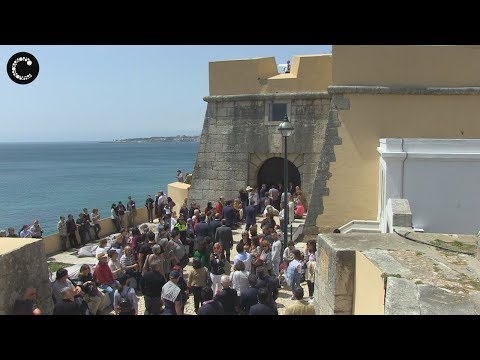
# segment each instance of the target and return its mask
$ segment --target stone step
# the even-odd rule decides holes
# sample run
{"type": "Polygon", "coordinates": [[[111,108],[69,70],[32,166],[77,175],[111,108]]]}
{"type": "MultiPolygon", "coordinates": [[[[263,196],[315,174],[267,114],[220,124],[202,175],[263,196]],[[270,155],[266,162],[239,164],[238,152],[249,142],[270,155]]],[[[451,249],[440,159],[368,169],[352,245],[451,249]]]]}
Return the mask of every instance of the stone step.
{"type": "Polygon", "coordinates": [[[339,230],[343,233],[380,233],[379,223],[378,221],[362,220],[353,220],[340,227],[339,230]]]}

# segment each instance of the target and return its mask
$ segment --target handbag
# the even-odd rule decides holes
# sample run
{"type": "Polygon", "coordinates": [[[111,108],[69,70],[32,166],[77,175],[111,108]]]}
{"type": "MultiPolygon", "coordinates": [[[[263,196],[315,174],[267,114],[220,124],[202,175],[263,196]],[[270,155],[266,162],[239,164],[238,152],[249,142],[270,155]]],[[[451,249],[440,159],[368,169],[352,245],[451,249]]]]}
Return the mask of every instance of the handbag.
{"type": "Polygon", "coordinates": [[[210,274],[207,274],[206,281],[206,286],[211,287],[213,284],[213,282],[210,276],[210,274]]]}
{"type": "Polygon", "coordinates": [[[226,275],[230,274],[232,266],[230,262],[226,260],[225,261],[224,270],[226,275]]]}

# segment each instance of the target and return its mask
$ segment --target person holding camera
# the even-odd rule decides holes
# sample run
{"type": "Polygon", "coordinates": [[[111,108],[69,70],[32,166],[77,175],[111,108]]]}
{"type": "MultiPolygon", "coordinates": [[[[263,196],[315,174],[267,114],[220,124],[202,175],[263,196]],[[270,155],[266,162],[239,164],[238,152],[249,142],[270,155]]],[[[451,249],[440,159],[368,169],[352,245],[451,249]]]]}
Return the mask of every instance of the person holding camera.
{"type": "Polygon", "coordinates": [[[37,219],[35,220],[34,220],[33,224],[30,229],[31,235],[32,233],[32,238],[42,238],[43,230],[39,224],[39,220],[37,219]]]}
{"type": "Polygon", "coordinates": [[[107,301],[107,297],[103,292],[99,291],[95,282],[92,275],[90,265],[84,264],[80,267],[80,271],[78,277],[75,281],[77,285],[81,287],[85,295],[83,299],[88,305],[89,310],[91,315],[95,315],[99,314],[108,306],[107,301]]]}

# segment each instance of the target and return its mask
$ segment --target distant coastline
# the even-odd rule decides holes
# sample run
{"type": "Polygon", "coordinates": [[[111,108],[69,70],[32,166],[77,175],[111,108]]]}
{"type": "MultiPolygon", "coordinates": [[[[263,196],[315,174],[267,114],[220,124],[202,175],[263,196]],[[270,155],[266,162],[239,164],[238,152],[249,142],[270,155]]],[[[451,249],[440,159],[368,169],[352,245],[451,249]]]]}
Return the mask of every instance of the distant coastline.
{"type": "Polygon", "coordinates": [[[160,137],[138,138],[116,139],[112,141],[104,141],[100,143],[152,143],[175,142],[198,142],[201,136],[176,135],[178,136],[164,137],[160,137]]]}

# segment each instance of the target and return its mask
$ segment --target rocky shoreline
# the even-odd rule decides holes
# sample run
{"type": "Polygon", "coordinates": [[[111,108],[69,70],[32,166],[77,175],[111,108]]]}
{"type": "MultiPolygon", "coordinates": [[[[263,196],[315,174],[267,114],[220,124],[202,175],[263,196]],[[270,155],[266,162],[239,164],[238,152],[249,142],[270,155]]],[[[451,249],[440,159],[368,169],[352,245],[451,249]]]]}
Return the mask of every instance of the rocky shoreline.
{"type": "Polygon", "coordinates": [[[177,135],[173,137],[160,137],[138,138],[116,139],[112,141],[105,141],[100,143],[160,143],[169,142],[167,143],[174,142],[199,142],[200,136],[177,135]]]}

